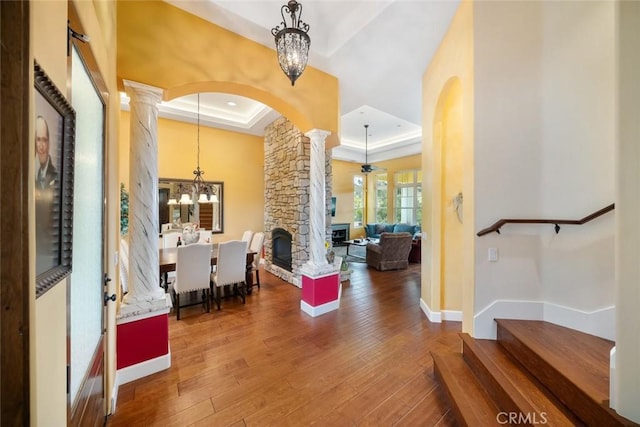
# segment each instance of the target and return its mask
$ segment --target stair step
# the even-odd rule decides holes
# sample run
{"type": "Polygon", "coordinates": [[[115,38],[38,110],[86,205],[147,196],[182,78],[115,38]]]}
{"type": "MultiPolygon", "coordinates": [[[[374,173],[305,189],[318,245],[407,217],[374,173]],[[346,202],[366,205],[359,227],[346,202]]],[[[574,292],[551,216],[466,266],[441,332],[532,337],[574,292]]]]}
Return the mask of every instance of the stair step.
{"type": "Polygon", "coordinates": [[[504,319],[496,319],[498,326],[498,342],[507,351],[587,425],[615,426],[635,424],[619,416],[608,407],[609,391],[609,353],[614,344],[610,341],[543,321],[531,321],[504,319]]]}
{"type": "Polygon", "coordinates": [[[498,426],[503,425],[498,422],[498,415],[500,411],[484,389],[479,383],[460,353],[447,353],[431,352],[434,363],[434,372],[447,394],[452,404],[452,409],[460,426],[498,426]]]}
{"type": "Polygon", "coordinates": [[[543,424],[551,426],[573,426],[582,425],[580,421],[557,399],[550,393],[517,362],[511,358],[508,354],[496,341],[474,339],[465,333],[460,335],[463,342],[463,357],[482,385],[501,410],[516,417],[520,420],[527,420],[534,424],[543,424]]]}

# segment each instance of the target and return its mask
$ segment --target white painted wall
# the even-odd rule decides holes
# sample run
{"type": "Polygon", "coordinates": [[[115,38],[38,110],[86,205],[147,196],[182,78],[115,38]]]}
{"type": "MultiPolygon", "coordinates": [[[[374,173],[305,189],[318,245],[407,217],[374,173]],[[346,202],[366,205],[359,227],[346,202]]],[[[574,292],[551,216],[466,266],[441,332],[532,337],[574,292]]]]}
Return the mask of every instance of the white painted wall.
{"type": "Polygon", "coordinates": [[[616,406],[618,413],[640,424],[640,363],[640,335],[638,331],[640,323],[640,230],[638,215],[640,208],[640,106],[640,80],[637,73],[640,68],[640,50],[637,45],[640,38],[640,3],[625,1],[617,3],[618,62],[619,66],[618,75],[618,124],[619,138],[617,154],[617,197],[616,233],[617,317],[616,366],[612,390],[615,394],[616,406]]]}
{"type": "MultiPolygon", "coordinates": [[[[542,211],[545,217],[581,218],[614,202],[615,100],[615,43],[614,2],[596,1],[592,2],[543,2],[543,39],[542,60],[543,72],[542,101],[542,211]]],[[[546,301],[587,311],[597,310],[614,305],[614,212],[584,226],[563,226],[558,236],[549,226],[541,231],[541,254],[543,297],[546,301]]]]}
{"type": "MultiPolygon", "coordinates": [[[[474,7],[475,71],[475,217],[478,230],[487,227],[500,218],[556,218],[578,219],[613,202],[614,196],[614,41],[614,3],[604,2],[476,2],[474,7]]],[[[557,236],[551,226],[504,225],[501,235],[494,234],[476,238],[476,276],[475,313],[488,313],[496,310],[481,311],[497,301],[516,300],[562,306],[563,310],[538,310],[543,316],[548,312],[556,323],[573,324],[572,313],[577,317],[609,307],[613,304],[614,259],[613,252],[613,213],[594,222],[581,226],[564,226],[557,236]],[[498,247],[498,262],[487,262],[488,247],[498,247]]],[[[476,318],[475,337],[491,336],[491,331],[479,326],[487,323],[476,318]]],[[[604,335],[613,336],[612,323],[604,335]]]]}
{"type": "MultiPolygon", "coordinates": [[[[510,217],[538,217],[541,213],[541,159],[542,155],[541,103],[542,74],[541,59],[542,34],[541,30],[542,6],[537,2],[476,2],[474,7],[475,71],[475,216],[477,230],[485,228],[501,218],[510,217]]],[[[519,226],[504,226],[501,236],[494,234],[476,238],[476,279],[475,312],[480,311],[497,299],[513,299],[536,300],[541,298],[539,243],[538,230],[519,226]],[[487,262],[488,247],[499,248],[499,262],[487,262]]]]}

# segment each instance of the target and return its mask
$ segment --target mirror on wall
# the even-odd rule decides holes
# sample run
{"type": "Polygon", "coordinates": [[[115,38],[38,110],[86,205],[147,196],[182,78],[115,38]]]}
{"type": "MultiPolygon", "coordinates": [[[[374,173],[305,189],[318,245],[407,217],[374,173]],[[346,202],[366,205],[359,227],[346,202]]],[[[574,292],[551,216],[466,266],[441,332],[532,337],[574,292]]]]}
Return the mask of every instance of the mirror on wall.
{"type": "Polygon", "coordinates": [[[195,191],[193,180],[166,178],[160,178],[158,188],[159,194],[158,201],[159,225],[161,234],[163,224],[171,224],[170,228],[178,228],[183,224],[198,224],[201,229],[209,230],[213,233],[223,233],[223,182],[209,181],[204,182],[212,189],[209,198],[217,200],[212,203],[198,203],[198,196],[195,191]],[[183,193],[189,194],[192,204],[179,203],[183,193]],[[178,200],[178,204],[169,204],[170,199],[178,200]]]}

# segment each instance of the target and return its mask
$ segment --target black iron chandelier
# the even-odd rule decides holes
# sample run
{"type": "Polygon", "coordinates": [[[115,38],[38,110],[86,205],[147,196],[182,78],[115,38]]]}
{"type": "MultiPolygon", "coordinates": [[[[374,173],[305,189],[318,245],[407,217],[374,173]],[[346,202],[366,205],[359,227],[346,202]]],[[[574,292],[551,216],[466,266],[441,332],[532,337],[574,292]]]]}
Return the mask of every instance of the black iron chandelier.
{"type": "Polygon", "coordinates": [[[210,185],[205,182],[203,178],[204,172],[200,168],[199,164],[200,152],[200,113],[199,115],[200,107],[200,95],[198,92],[197,97],[197,166],[193,173],[195,176],[193,182],[193,187],[198,198],[198,203],[210,203],[217,202],[217,196],[214,192],[212,195],[212,189],[210,185]]]}
{"type": "Polygon", "coordinates": [[[293,87],[295,82],[302,74],[307,64],[310,44],[310,37],[308,36],[309,26],[301,20],[302,9],[302,5],[295,0],[291,0],[286,4],[281,7],[282,22],[270,31],[275,38],[275,42],[278,56],[278,60],[281,68],[291,81],[293,87]],[[291,21],[291,25],[287,26],[285,15],[289,15],[291,21]]]}
{"type": "MultiPolygon", "coordinates": [[[[191,187],[197,198],[198,203],[218,203],[218,198],[215,189],[204,181],[203,176],[205,172],[201,170],[199,165],[200,149],[200,117],[199,113],[200,107],[200,95],[198,92],[197,97],[197,166],[193,173],[195,176],[191,187]]],[[[179,201],[175,197],[170,199],[168,203],[169,205],[182,204],[194,204],[188,191],[188,186],[179,183],[178,188],[178,193],[181,194],[179,201]]]]}

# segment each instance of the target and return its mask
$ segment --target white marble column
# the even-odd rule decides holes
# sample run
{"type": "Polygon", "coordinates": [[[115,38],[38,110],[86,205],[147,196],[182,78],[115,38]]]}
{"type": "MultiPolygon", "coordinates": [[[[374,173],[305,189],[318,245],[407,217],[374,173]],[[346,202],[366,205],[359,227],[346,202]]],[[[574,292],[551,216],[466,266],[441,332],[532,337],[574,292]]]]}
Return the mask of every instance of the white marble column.
{"type": "Polygon", "coordinates": [[[165,291],[160,286],[159,274],[158,231],[158,146],[157,135],[158,105],[162,98],[162,89],[125,80],[124,85],[130,100],[130,158],[129,171],[130,193],[129,228],[129,272],[128,293],[124,299],[123,309],[131,314],[136,314],[166,307],[165,291]]]}
{"type": "Polygon", "coordinates": [[[313,277],[329,273],[333,271],[333,266],[328,263],[326,259],[326,250],[325,246],[326,236],[326,194],[325,151],[325,139],[330,133],[322,130],[314,129],[305,134],[311,140],[310,167],[310,206],[309,210],[310,224],[310,255],[309,259],[301,268],[303,274],[313,277]]]}

